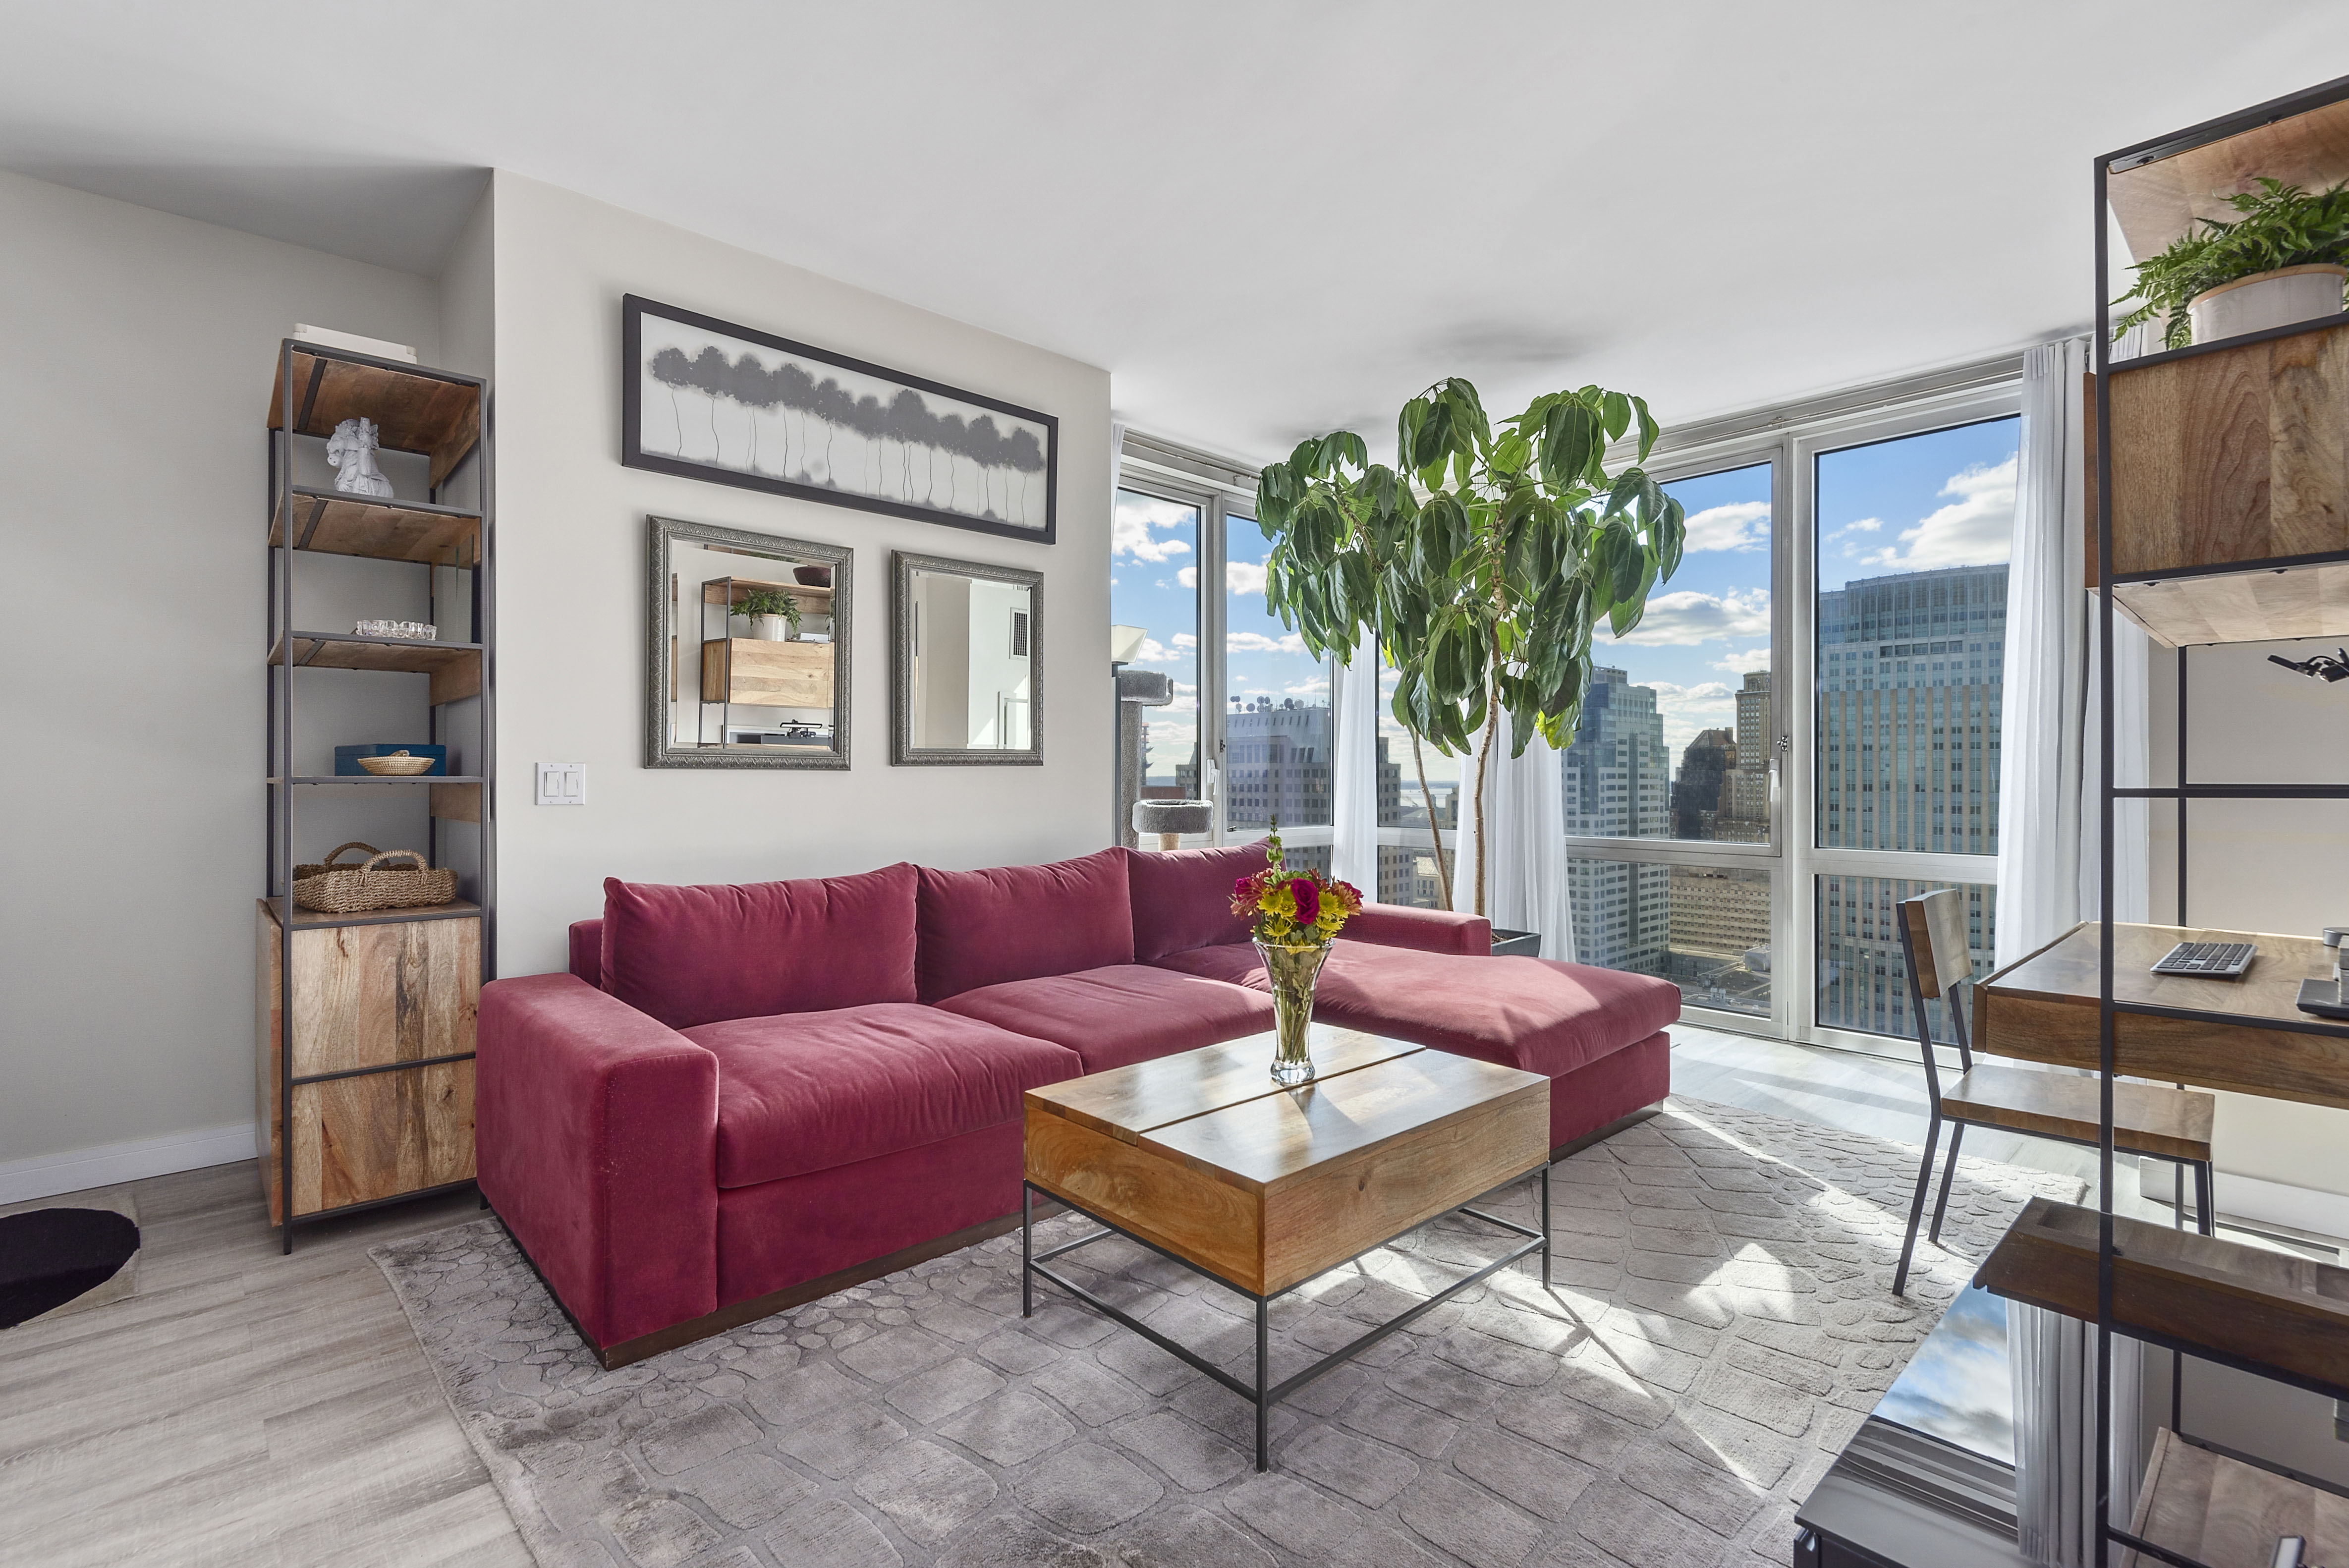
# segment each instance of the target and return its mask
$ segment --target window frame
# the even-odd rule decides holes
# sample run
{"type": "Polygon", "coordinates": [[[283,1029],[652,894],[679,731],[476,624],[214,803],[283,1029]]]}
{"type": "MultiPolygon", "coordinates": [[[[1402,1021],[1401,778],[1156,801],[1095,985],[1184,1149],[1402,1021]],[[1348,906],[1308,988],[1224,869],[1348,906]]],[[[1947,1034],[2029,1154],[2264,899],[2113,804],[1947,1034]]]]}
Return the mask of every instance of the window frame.
{"type": "MultiPolygon", "coordinates": [[[[1772,871],[1772,1037],[1914,1062],[1918,1048],[1914,1039],[1824,1026],[1817,1019],[1818,882],[1828,875],[1992,883],[1996,882],[1995,855],[1820,847],[1816,841],[1818,767],[1816,748],[1817,660],[1816,542],[1816,463],[1823,453],[2016,415],[2021,411],[2021,356],[2010,356],[1804,403],[1754,410],[1665,436],[1647,467],[1661,483],[1771,461],[1773,467],[1773,709],[1782,765],[1769,846],[1662,840],[1568,838],[1569,856],[1772,871]]],[[[1688,1005],[1682,1016],[1693,1026],[1731,1033],[1762,1033],[1759,1017],[1688,1005]]],[[[1632,454],[1618,450],[1609,460],[1628,463],[1632,454]]]]}

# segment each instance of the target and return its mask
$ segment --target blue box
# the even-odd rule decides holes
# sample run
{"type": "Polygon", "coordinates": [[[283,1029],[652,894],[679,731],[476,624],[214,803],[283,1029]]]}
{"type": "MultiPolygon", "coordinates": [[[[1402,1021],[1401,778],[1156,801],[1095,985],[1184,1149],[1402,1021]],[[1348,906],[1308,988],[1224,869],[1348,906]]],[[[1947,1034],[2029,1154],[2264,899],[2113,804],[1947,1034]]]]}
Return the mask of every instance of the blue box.
{"type": "Polygon", "coordinates": [[[418,743],[376,743],[364,745],[338,746],[335,748],[335,773],[338,776],[373,777],[358,765],[358,758],[389,755],[404,750],[413,756],[428,756],[433,758],[433,766],[419,777],[445,776],[449,773],[447,746],[418,743]]]}

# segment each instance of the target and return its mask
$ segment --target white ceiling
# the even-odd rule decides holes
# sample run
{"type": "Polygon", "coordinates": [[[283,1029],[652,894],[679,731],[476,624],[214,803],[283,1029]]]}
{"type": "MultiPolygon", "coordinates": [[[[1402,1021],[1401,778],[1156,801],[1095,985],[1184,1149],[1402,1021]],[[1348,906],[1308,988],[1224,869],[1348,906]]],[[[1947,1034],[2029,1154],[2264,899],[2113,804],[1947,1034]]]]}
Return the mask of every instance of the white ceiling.
{"type": "MultiPolygon", "coordinates": [[[[411,271],[434,273],[490,166],[517,170],[1112,369],[1120,414],[1151,432],[1259,459],[1309,432],[1350,423],[1384,453],[1397,404],[1441,375],[1468,375],[1502,410],[1543,389],[1595,381],[1646,395],[1668,424],[1978,356],[2083,325],[2091,312],[2089,164],[2092,155],[2349,71],[2349,7],[2333,0],[1869,4],[1246,3],[750,4],[500,3],[73,5],[0,2],[0,165],[70,185],[411,271]]],[[[822,341],[821,323],[753,323],[822,341]]]]}

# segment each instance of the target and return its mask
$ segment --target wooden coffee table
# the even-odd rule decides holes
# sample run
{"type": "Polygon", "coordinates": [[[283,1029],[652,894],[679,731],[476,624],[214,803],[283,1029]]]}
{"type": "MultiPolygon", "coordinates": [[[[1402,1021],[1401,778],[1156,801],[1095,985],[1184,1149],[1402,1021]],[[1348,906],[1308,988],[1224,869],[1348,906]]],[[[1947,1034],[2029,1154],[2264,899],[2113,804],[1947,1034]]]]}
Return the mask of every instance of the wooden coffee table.
{"type": "Polygon", "coordinates": [[[1316,1080],[1286,1090],[1269,1079],[1272,1036],[1260,1035],[1027,1091],[1023,1206],[1023,1316],[1033,1311],[1034,1280],[1040,1276],[1205,1373],[1256,1406],[1257,1469],[1268,1469],[1267,1420],[1271,1406],[1461,1291],[1537,1249],[1548,1279],[1548,1181],[1542,1181],[1539,1232],[1465,1206],[1476,1199],[1548,1168],[1549,1080],[1541,1076],[1375,1037],[1315,1027],[1316,1080]],[[1268,1305],[1277,1297],[1454,1210],[1526,1239],[1459,1281],[1277,1385],[1268,1382],[1268,1305]],[[1185,1264],[1255,1302],[1256,1356],[1252,1387],[1049,1267],[1050,1259],[1118,1234],[1185,1264]],[[1038,1254],[1034,1247],[1035,1197],[1040,1193],[1095,1220],[1102,1228],[1038,1254]]]}

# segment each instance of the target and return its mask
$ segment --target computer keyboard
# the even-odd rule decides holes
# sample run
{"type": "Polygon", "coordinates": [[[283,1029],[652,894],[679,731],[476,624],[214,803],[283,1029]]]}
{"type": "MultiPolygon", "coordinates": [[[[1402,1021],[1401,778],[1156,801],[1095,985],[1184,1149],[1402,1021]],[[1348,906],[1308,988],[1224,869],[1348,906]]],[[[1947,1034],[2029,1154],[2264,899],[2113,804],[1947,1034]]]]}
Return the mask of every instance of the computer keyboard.
{"type": "Polygon", "coordinates": [[[2248,969],[2257,951],[2254,944],[2247,943],[2180,943],[2151,968],[2156,975],[2229,978],[2239,977],[2248,969]]]}

